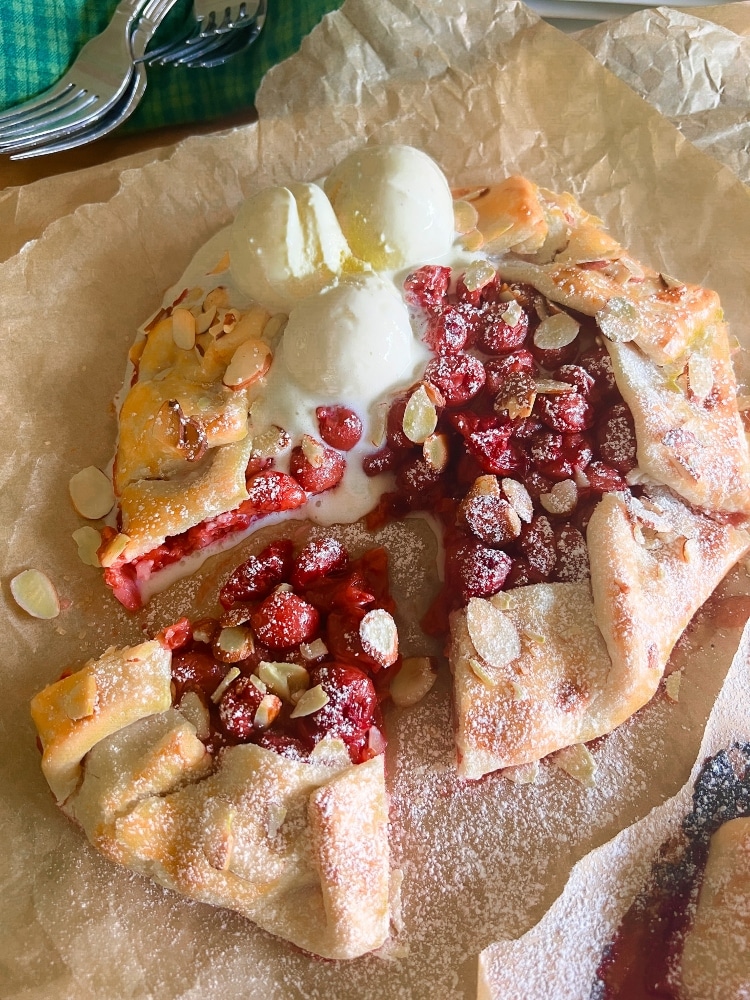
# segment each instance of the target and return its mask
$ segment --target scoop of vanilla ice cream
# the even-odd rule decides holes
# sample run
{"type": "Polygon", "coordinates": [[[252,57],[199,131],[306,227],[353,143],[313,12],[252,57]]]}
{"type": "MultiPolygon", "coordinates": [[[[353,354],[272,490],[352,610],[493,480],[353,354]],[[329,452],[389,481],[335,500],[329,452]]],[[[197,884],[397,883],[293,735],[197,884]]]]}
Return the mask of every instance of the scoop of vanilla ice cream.
{"type": "Polygon", "coordinates": [[[315,184],[293,183],[286,187],[269,187],[248,198],[241,207],[232,226],[230,255],[232,274],[240,289],[269,309],[288,312],[298,299],[317,293],[339,275],[352,256],[333,209],[324,191],[315,184]]]}
{"type": "Polygon", "coordinates": [[[407,308],[393,285],[374,273],[343,280],[292,308],[282,341],[281,353],[286,368],[298,385],[313,395],[343,402],[356,400],[365,408],[412,368],[414,340],[407,308]]]}
{"type": "Polygon", "coordinates": [[[349,155],[331,171],[323,185],[353,253],[377,269],[395,269],[428,261],[444,254],[450,249],[454,235],[453,199],[446,179],[438,165],[425,153],[412,147],[399,145],[367,146],[349,155]]]}

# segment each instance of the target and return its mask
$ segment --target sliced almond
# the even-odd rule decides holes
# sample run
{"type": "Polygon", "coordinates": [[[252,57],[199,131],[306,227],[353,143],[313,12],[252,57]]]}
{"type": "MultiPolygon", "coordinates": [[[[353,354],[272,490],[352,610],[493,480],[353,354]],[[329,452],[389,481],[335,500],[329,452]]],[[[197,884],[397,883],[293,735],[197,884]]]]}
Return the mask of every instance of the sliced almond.
{"type": "Polygon", "coordinates": [[[478,221],[478,213],[475,207],[468,201],[461,199],[453,202],[454,220],[454,226],[455,230],[460,236],[468,233],[475,229],[478,221]]]}
{"type": "Polygon", "coordinates": [[[502,387],[495,398],[493,406],[496,412],[500,414],[506,412],[511,419],[524,419],[530,416],[532,412],[537,393],[537,387],[536,380],[527,373],[519,372],[513,372],[504,379],[502,387]]]}
{"type": "Polygon", "coordinates": [[[245,624],[249,621],[252,614],[252,610],[249,606],[239,604],[222,612],[219,623],[222,628],[226,628],[245,624]]]}
{"type": "Polygon", "coordinates": [[[606,305],[595,314],[596,321],[603,335],[612,342],[619,343],[630,342],[639,336],[642,324],[639,312],[635,305],[626,298],[620,297],[614,297],[609,299],[606,305]]]}
{"type": "Polygon", "coordinates": [[[192,313],[188,308],[178,307],[172,311],[172,335],[175,345],[182,350],[192,350],[195,345],[196,339],[196,320],[192,313]]]}
{"type": "Polygon", "coordinates": [[[309,672],[302,666],[294,663],[261,661],[258,667],[257,674],[269,690],[283,700],[290,701],[293,692],[304,690],[309,686],[309,672]]]}
{"type": "Polygon", "coordinates": [[[684,287],[685,283],[679,279],[663,272],[660,273],[660,277],[666,287],[671,289],[684,287]]]}
{"type": "Polygon", "coordinates": [[[511,478],[503,478],[500,483],[503,493],[522,521],[526,523],[530,523],[533,517],[533,502],[529,493],[525,486],[520,482],[511,478]]]}
{"type": "Polygon", "coordinates": [[[216,310],[225,309],[229,306],[229,296],[227,288],[223,286],[217,286],[206,295],[203,306],[204,310],[207,311],[214,307],[216,310]]]}
{"type": "Polygon", "coordinates": [[[393,701],[398,707],[410,707],[418,703],[429,691],[434,685],[437,675],[436,667],[432,658],[426,656],[405,658],[398,673],[390,683],[390,694],[393,701]]]}
{"type": "Polygon", "coordinates": [[[405,407],[402,423],[404,435],[411,441],[421,445],[436,429],[438,417],[437,408],[428,394],[426,386],[422,384],[412,393],[405,407]]]}
{"type": "Polygon", "coordinates": [[[92,716],[95,709],[97,698],[97,682],[95,676],[91,674],[80,674],[74,686],[68,689],[62,698],[61,707],[69,719],[75,721],[92,716]]]}
{"type": "Polygon", "coordinates": [[[370,443],[374,446],[378,447],[383,443],[385,436],[388,411],[389,407],[387,402],[381,402],[376,404],[372,407],[370,423],[369,436],[370,443]]]}
{"type": "Polygon", "coordinates": [[[215,705],[220,701],[223,695],[231,684],[240,676],[240,672],[239,668],[235,666],[230,668],[211,696],[211,700],[215,705]]]}
{"type": "Polygon", "coordinates": [[[213,639],[212,646],[213,655],[219,660],[226,663],[234,663],[247,658],[254,650],[254,639],[252,631],[246,626],[231,626],[221,629],[213,639]]]}
{"type": "Polygon", "coordinates": [[[328,703],[329,698],[322,685],[318,684],[304,692],[297,702],[295,707],[291,714],[290,718],[296,718],[308,716],[322,709],[328,703]]]}
{"type": "Polygon", "coordinates": [[[212,325],[215,319],[217,311],[215,305],[207,309],[205,309],[196,316],[195,333],[199,336],[206,333],[212,325]]]}
{"type": "Polygon", "coordinates": [[[468,252],[475,252],[481,249],[485,242],[484,237],[478,229],[473,229],[461,236],[459,243],[461,247],[468,252]]]}
{"type": "Polygon", "coordinates": [[[198,621],[193,624],[193,637],[194,641],[207,644],[211,644],[220,626],[218,622],[212,618],[206,618],[198,621]]]}
{"type": "Polygon", "coordinates": [[[98,553],[100,564],[103,568],[107,568],[113,565],[116,561],[124,552],[130,542],[130,538],[127,534],[119,533],[114,536],[100,549],[98,553]]]}
{"type": "Polygon", "coordinates": [[[553,350],[565,347],[572,343],[578,335],[580,328],[580,324],[565,312],[561,312],[544,319],[534,332],[533,341],[536,347],[543,350],[553,350]]]}
{"type": "Polygon", "coordinates": [[[485,686],[491,689],[497,687],[499,680],[495,672],[480,660],[473,658],[469,658],[468,664],[472,672],[485,686]]]}
{"type": "Polygon", "coordinates": [[[223,384],[234,390],[242,389],[258,380],[266,374],[270,367],[272,359],[272,352],[268,345],[258,339],[249,339],[240,344],[233,356],[227,368],[223,378],[223,384]]]}
{"type": "Polygon", "coordinates": [[[291,439],[288,433],[282,428],[272,424],[253,439],[253,456],[262,457],[273,457],[282,453],[291,445],[291,439]]]}
{"type": "Polygon", "coordinates": [[[687,380],[690,396],[697,401],[701,402],[709,396],[713,388],[714,382],[714,374],[711,359],[705,355],[693,354],[688,361],[687,370],[687,380]]]}
{"type": "Polygon", "coordinates": [[[351,762],[346,744],[338,737],[325,736],[315,746],[309,756],[309,760],[331,767],[340,768],[349,766],[351,762]]]}
{"type": "Polygon", "coordinates": [[[553,757],[554,764],[572,777],[585,787],[592,787],[596,786],[595,774],[597,767],[595,759],[585,744],[578,744],[561,749],[553,757]]]}
{"type": "Polygon", "coordinates": [[[95,520],[106,516],[113,508],[115,500],[112,484],[108,476],[97,467],[89,466],[74,474],[69,481],[69,493],[76,512],[83,517],[91,520],[95,520]]]}
{"type": "Polygon", "coordinates": [[[525,764],[504,768],[501,775],[516,784],[535,784],[538,777],[540,768],[539,761],[535,761],[525,764]]]}
{"type": "Polygon", "coordinates": [[[571,383],[550,379],[536,379],[536,390],[538,394],[551,395],[560,395],[575,391],[576,387],[571,383]]]}
{"type": "Polygon", "coordinates": [[[99,568],[101,564],[97,553],[102,544],[101,533],[89,525],[85,525],[72,533],[73,540],[76,542],[79,557],[84,564],[99,568]]]}
{"type": "Polygon", "coordinates": [[[670,674],[665,678],[664,685],[666,693],[669,699],[676,703],[679,701],[679,694],[682,677],[682,671],[678,670],[670,674]]]}
{"type": "Polygon", "coordinates": [[[463,282],[468,291],[476,291],[481,289],[491,282],[494,278],[496,274],[496,270],[492,264],[487,260],[479,260],[471,263],[466,269],[463,276],[463,282]]]}
{"type": "Polygon", "coordinates": [[[471,598],[466,611],[469,636],[479,656],[491,666],[502,668],[520,656],[521,652],[521,642],[516,626],[510,617],[487,600],[482,598],[471,598]]]}
{"type": "Polygon", "coordinates": [[[319,638],[310,643],[301,643],[300,648],[301,657],[309,662],[313,662],[323,658],[328,653],[328,649],[323,640],[319,638]]]}
{"type": "Polygon", "coordinates": [[[542,493],[539,498],[541,505],[549,512],[556,515],[563,515],[571,513],[576,507],[578,499],[578,489],[574,480],[564,480],[554,484],[549,493],[542,493]]]}
{"type": "Polygon", "coordinates": [[[206,740],[210,734],[210,720],[209,711],[201,696],[195,690],[190,690],[183,695],[177,707],[185,719],[194,726],[198,739],[206,740]]]}
{"type": "Polygon", "coordinates": [[[198,420],[192,417],[186,417],[178,400],[172,399],[164,402],[159,409],[153,421],[152,430],[158,441],[174,451],[189,462],[200,461],[208,447],[206,434],[198,420]]]}
{"type": "Polygon", "coordinates": [[[515,326],[521,319],[523,315],[523,308],[515,298],[511,297],[508,301],[506,308],[501,314],[501,318],[503,322],[510,326],[515,326]]]}
{"type": "Polygon", "coordinates": [[[366,614],[359,624],[359,636],[365,653],[384,667],[391,665],[396,659],[398,655],[398,633],[396,624],[392,616],[384,609],[374,609],[366,614]]]}
{"type": "Polygon", "coordinates": [[[387,747],[386,739],[380,729],[376,726],[371,726],[368,732],[368,747],[372,754],[376,756],[384,753],[387,747]]]}
{"type": "Polygon", "coordinates": [[[428,436],[423,443],[423,456],[426,462],[435,470],[442,472],[447,465],[450,456],[449,447],[449,440],[447,435],[442,433],[436,433],[428,436]]]}
{"type": "Polygon", "coordinates": [[[277,338],[282,334],[288,322],[288,316],[283,313],[278,313],[273,315],[268,319],[263,328],[262,334],[264,341],[272,345],[277,338]]]}
{"type": "Polygon", "coordinates": [[[301,449],[304,456],[313,468],[321,468],[325,460],[325,446],[320,442],[310,435],[304,434],[301,440],[301,449]]]}
{"type": "Polygon", "coordinates": [[[248,677],[251,684],[263,695],[267,694],[267,687],[264,681],[262,681],[257,675],[253,674],[248,677]]]}
{"type": "Polygon", "coordinates": [[[253,721],[254,727],[258,729],[265,729],[269,727],[278,716],[282,707],[282,702],[275,694],[265,694],[257,708],[253,721]]]}

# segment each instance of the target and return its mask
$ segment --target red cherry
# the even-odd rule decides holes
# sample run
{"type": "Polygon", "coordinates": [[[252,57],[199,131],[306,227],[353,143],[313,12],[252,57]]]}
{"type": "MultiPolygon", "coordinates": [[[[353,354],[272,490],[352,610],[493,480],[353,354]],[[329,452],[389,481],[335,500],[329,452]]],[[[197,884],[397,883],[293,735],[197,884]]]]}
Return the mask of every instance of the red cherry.
{"type": "Polygon", "coordinates": [[[557,532],[555,538],[556,559],[555,572],[555,579],[562,582],[581,582],[589,578],[589,566],[588,551],[585,539],[581,531],[573,525],[568,524],[561,527],[557,532]]]}
{"type": "Polygon", "coordinates": [[[311,672],[310,687],[320,685],[328,697],[327,703],[319,710],[297,720],[299,730],[304,737],[316,743],[326,736],[342,739],[347,746],[353,763],[358,763],[365,758],[368,730],[379,722],[379,709],[377,696],[372,681],[363,671],[345,664],[334,662],[315,667],[311,672]]]}
{"type": "Polygon", "coordinates": [[[528,563],[531,579],[538,583],[545,580],[550,576],[555,568],[557,557],[554,533],[547,516],[541,515],[533,518],[530,524],[524,525],[519,541],[520,547],[528,563]]]}
{"type": "Polygon", "coordinates": [[[566,382],[575,386],[578,392],[588,400],[591,396],[595,387],[595,379],[585,368],[580,365],[568,364],[562,366],[554,371],[552,376],[554,380],[566,382]]]}
{"type": "Polygon", "coordinates": [[[192,626],[190,621],[187,617],[183,617],[173,624],[162,629],[155,637],[166,650],[174,651],[188,644],[192,639],[192,626]]]}
{"type": "Polygon", "coordinates": [[[266,598],[250,619],[251,626],[260,642],[274,650],[287,649],[312,640],[318,634],[320,623],[320,615],[312,605],[291,591],[278,590],[266,598]]]}
{"type": "Polygon", "coordinates": [[[450,283],[451,271],[449,267],[433,265],[425,265],[407,277],[404,282],[404,297],[409,305],[422,308],[429,312],[434,313],[440,311],[450,283]]]}
{"type": "Polygon", "coordinates": [[[599,493],[623,491],[627,489],[626,481],[617,470],[599,461],[592,461],[584,473],[589,481],[589,486],[592,491],[599,493]]]}
{"type": "Polygon", "coordinates": [[[391,447],[386,446],[378,451],[364,457],[362,461],[363,470],[368,477],[373,477],[392,470],[397,466],[401,458],[391,447]]]}
{"type": "Polygon", "coordinates": [[[415,448],[414,444],[405,434],[403,428],[404,413],[410,397],[409,392],[397,396],[390,405],[386,419],[386,436],[387,444],[393,449],[400,450],[415,448]]]}
{"type": "Polygon", "coordinates": [[[539,366],[547,371],[553,371],[564,365],[571,364],[576,358],[579,346],[577,337],[573,342],[566,346],[561,348],[551,349],[542,349],[532,344],[530,349],[539,366]]]}
{"type": "Polygon", "coordinates": [[[186,651],[180,650],[173,655],[171,667],[172,677],[176,687],[176,697],[179,698],[185,691],[190,690],[200,691],[208,698],[213,694],[225,675],[227,670],[226,664],[217,662],[210,654],[196,650],[186,651]]]}
{"type": "Polygon", "coordinates": [[[244,502],[249,504],[254,512],[261,514],[273,513],[296,508],[304,504],[307,499],[303,490],[293,477],[284,473],[272,470],[268,470],[254,475],[247,484],[249,500],[244,502]]]}
{"type": "Polygon", "coordinates": [[[291,475],[307,493],[317,494],[333,488],[340,482],[344,474],[346,463],[342,455],[333,449],[324,445],[320,445],[319,464],[313,464],[305,454],[301,445],[293,448],[290,457],[290,471],[291,475]]]}
{"type": "Polygon", "coordinates": [[[313,539],[307,543],[295,559],[290,580],[294,587],[300,589],[346,566],[348,562],[348,554],[343,545],[335,538],[329,536],[313,539]]]}
{"type": "Polygon", "coordinates": [[[425,342],[433,352],[440,355],[457,354],[469,343],[473,341],[476,328],[481,317],[477,309],[466,302],[446,304],[441,313],[432,318],[423,337],[425,342]]]}
{"type": "Polygon", "coordinates": [[[424,377],[440,391],[445,400],[446,406],[453,407],[462,405],[479,393],[486,379],[484,367],[478,359],[465,354],[446,355],[432,361],[426,366],[424,377]]]}
{"type": "Polygon", "coordinates": [[[602,460],[623,474],[631,471],[637,464],[636,457],[637,445],[634,421],[630,410],[625,403],[618,403],[611,407],[603,416],[597,430],[596,438],[602,460]]]}
{"type": "Polygon", "coordinates": [[[429,506],[434,496],[435,489],[441,481],[442,473],[429,463],[420,455],[417,455],[402,465],[396,474],[396,486],[402,497],[409,506],[422,507],[429,506]]]}
{"type": "Polygon", "coordinates": [[[605,347],[594,347],[584,352],[578,359],[578,365],[583,368],[594,378],[596,392],[601,397],[606,397],[616,389],[615,377],[610,356],[605,347]]]}
{"type": "Polygon", "coordinates": [[[594,409],[585,397],[576,391],[555,395],[541,394],[537,396],[534,406],[534,414],[549,427],[561,433],[578,433],[591,427],[594,422],[594,409]]]}
{"type": "Polygon", "coordinates": [[[472,597],[488,597],[500,591],[503,587],[511,568],[511,558],[502,550],[490,548],[475,540],[467,539],[446,555],[446,565],[449,581],[459,592],[463,601],[467,601],[472,597]]]}
{"type": "Polygon", "coordinates": [[[361,419],[354,411],[347,407],[341,405],[321,406],[315,410],[321,437],[324,442],[334,448],[344,451],[349,451],[358,443],[362,436],[363,428],[361,419]]]}
{"type": "Polygon", "coordinates": [[[525,340],[528,333],[529,321],[526,313],[522,311],[516,323],[509,323],[503,317],[508,308],[505,303],[487,306],[482,313],[477,335],[477,343],[480,348],[490,354],[506,354],[521,347],[525,340]]]}
{"type": "Polygon", "coordinates": [[[293,545],[290,540],[280,540],[272,543],[256,556],[252,556],[244,563],[235,569],[219,592],[219,600],[224,608],[229,609],[237,602],[250,600],[267,596],[280,583],[286,579],[290,570],[293,545]]]}
{"type": "Polygon", "coordinates": [[[492,358],[485,362],[486,380],[487,389],[494,397],[500,391],[507,376],[511,374],[523,374],[534,375],[538,369],[533,356],[527,349],[522,348],[504,357],[492,358]]]}
{"type": "Polygon", "coordinates": [[[219,702],[219,717],[224,730],[230,735],[240,740],[247,740],[256,730],[254,721],[257,710],[263,697],[262,691],[247,676],[241,676],[226,689],[219,702]]]}
{"type": "Polygon", "coordinates": [[[264,730],[255,735],[252,741],[255,745],[271,750],[282,756],[292,760],[305,761],[309,758],[309,750],[301,740],[289,735],[268,730],[264,730]]]}

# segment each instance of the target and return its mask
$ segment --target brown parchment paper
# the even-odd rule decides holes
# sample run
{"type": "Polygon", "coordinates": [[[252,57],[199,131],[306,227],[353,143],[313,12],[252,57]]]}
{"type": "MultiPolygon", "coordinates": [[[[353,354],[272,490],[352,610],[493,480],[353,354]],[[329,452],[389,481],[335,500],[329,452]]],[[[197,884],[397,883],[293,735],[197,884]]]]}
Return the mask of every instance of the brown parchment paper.
{"type": "Polygon", "coordinates": [[[736,742],[746,742],[750,728],[750,630],[746,628],[724,685],[709,718],[691,777],[675,796],[575,865],[564,891],[539,924],[517,941],[496,942],[480,954],[478,996],[484,1000],[589,1000],[603,951],[615,933],[624,915],[644,885],[660,846],[679,832],[682,821],[691,808],[694,781],[705,759],[736,742]]]}
{"type": "MultiPolygon", "coordinates": [[[[748,94],[750,55],[750,35],[737,33],[731,27],[715,23],[694,13],[663,7],[656,10],[643,10],[616,22],[601,24],[577,34],[576,39],[610,70],[615,73],[673,123],[685,137],[732,169],[746,183],[750,182],[750,101],[748,94]]],[[[750,21],[746,4],[744,21],[750,21]]]]}
{"type": "MultiPolygon", "coordinates": [[[[447,671],[415,710],[390,715],[389,777],[394,865],[403,871],[402,926],[384,953],[345,964],[312,960],[229,913],[187,902],[100,859],[55,807],[40,773],[28,699],[66,665],[157,628],[182,599],[188,614],[196,600],[195,581],[179,586],[139,616],[129,617],[106,592],[96,571],[79,563],[70,535],[80,524],[67,499],[67,480],[82,466],[109,462],[116,432],[111,400],[120,386],[134,329],[154,310],[200,244],[230,219],[245,195],[267,183],[320,177],[345,153],[365,140],[419,145],[439,161],[454,185],[487,181],[521,170],[543,185],[573,192],[650,265],[718,289],[735,334],[747,340],[750,196],[731,171],[695,148],[670,123],[577,44],[516,3],[349,0],[305,41],[299,55],[269,72],[258,98],[260,124],[211,137],[195,137],[151,160],[136,158],[83,178],[40,181],[0,201],[0,295],[5,372],[0,400],[0,508],[2,597],[6,620],[0,724],[0,899],[0,996],[25,999],[53,997],[263,998],[318,997],[458,998],[474,996],[478,952],[500,937],[517,937],[533,926],[559,894],[575,861],[676,792],[691,771],[707,717],[739,639],[749,581],[740,568],[687,633],[672,666],[684,671],[678,704],[662,695],[597,749],[597,787],[586,789],[555,768],[543,765],[537,785],[517,786],[496,774],[474,784],[458,782],[453,765],[447,671]],[[29,565],[45,570],[57,584],[66,608],[54,622],[31,621],[10,600],[9,579],[29,565]]],[[[404,579],[419,566],[434,578],[430,548],[422,541],[393,541],[404,579]]]]}

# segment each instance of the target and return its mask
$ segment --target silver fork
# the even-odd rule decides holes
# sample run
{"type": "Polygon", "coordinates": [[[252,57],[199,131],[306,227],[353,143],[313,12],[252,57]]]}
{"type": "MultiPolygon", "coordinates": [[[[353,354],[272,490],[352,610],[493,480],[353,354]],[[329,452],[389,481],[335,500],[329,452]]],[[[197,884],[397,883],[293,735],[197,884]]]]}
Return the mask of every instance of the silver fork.
{"type": "Polygon", "coordinates": [[[32,135],[37,139],[44,137],[51,138],[75,127],[85,125],[99,117],[115,104],[127,88],[132,68],[130,41],[132,26],[149,0],[121,0],[105,30],[85,44],[70,68],[58,82],[36,98],[0,114],[0,141],[5,145],[32,135]]]}
{"type": "Polygon", "coordinates": [[[148,0],[136,24],[131,37],[132,68],[126,89],[117,102],[99,119],[69,131],[61,137],[52,140],[41,138],[30,140],[22,147],[16,146],[11,159],[15,160],[67,150],[93,141],[110,133],[126,120],[137,107],[145,91],[147,83],[145,66],[142,60],[148,45],[166,16],[179,0],[148,0]]]}
{"type": "Polygon", "coordinates": [[[260,0],[247,0],[220,8],[217,14],[216,0],[194,0],[192,15],[192,25],[182,37],[165,45],[149,54],[147,61],[152,64],[166,65],[172,63],[189,64],[187,57],[196,58],[212,51],[220,42],[220,36],[239,31],[256,29],[248,45],[253,41],[262,27],[265,19],[265,4],[260,0]]]}

